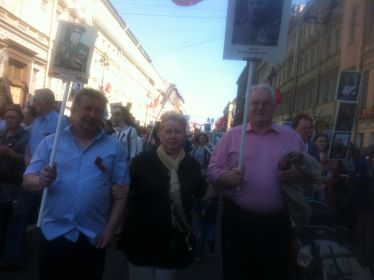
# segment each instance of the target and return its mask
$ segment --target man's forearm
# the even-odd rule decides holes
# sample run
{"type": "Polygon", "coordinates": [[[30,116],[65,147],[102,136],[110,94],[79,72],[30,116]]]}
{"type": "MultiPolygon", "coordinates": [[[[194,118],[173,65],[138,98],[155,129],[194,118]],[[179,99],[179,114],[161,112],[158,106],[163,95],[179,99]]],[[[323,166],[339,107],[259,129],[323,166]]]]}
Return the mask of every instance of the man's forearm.
{"type": "Polygon", "coordinates": [[[127,199],[127,196],[123,196],[123,197],[114,200],[113,203],[109,219],[107,226],[110,230],[115,231],[120,223],[123,216],[124,211],[127,199]]]}
{"type": "Polygon", "coordinates": [[[34,192],[38,192],[42,191],[43,187],[44,187],[41,183],[39,179],[39,176],[35,174],[28,174],[23,177],[23,188],[28,191],[34,192]]]}

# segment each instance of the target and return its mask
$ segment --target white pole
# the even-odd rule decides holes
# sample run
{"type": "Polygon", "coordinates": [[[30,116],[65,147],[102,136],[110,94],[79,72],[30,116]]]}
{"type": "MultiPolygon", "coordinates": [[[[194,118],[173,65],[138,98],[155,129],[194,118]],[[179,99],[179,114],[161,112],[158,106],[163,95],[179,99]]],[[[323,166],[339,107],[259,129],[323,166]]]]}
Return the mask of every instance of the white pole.
{"type": "MultiPolygon", "coordinates": [[[[62,102],[60,109],[59,116],[58,120],[55,134],[51,153],[50,157],[49,166],[52,167],[55,161],[55,157],[57,148],[58,141],[60,137],[60,135],[66,104],[69,93],[70,85],[71,81],[66,81],[65,86],[64,94],[62,102]]],[[[44,210],[45,208],[46,199],[48,194],[48,188],[44,186],[42,198],[39,211],[37,223],[37,227],[40,227],[42,222],[44,210]]]]}
{"type": "MultiPolygon", "coordinates": [[[[246,88],[245,97],[244,111],[242,121],[242,127],[241,142],[240,146],[239,159],[238,168],[242,170],[243,168],[244,158],[245,154],[246,134],[249,110],[249,101],[251,93],[252,83],[254,68],[254,61],[250,59],[249,63],[249,67],[247,84],[246,88]]],[[[241,186],[237,186],[235,191],[240,191],[241,186]]]]}

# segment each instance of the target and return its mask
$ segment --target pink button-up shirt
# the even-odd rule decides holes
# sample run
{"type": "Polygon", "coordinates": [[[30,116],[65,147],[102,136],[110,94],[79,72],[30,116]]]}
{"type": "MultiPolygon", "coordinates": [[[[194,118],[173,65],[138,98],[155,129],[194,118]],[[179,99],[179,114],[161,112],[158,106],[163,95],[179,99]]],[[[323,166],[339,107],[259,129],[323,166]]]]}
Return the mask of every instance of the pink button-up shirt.
{"type": "MultiPolygon", "coordinates": [[[[265,212],[271,212],[279,210],[284,207],[281,191],[278,180],[278,164],[281,158],[291,151],[304,151],[304,144],[300,136],[290,128],[280,125],[274,123],[270,129],[263,134],[259,134],[254,131],[248,123],[246,134],[247,132],[244,163],[244,174],[243,183],[239,191],[233,189],[225,190],[224,194],[235,203],[242,208],[249,210],[265,212]]],[[[238,165],[242,125],[233,128],[224,135],[211,158],[208,170],[209,176],[213,184],[224,173],[238,165]]]]}

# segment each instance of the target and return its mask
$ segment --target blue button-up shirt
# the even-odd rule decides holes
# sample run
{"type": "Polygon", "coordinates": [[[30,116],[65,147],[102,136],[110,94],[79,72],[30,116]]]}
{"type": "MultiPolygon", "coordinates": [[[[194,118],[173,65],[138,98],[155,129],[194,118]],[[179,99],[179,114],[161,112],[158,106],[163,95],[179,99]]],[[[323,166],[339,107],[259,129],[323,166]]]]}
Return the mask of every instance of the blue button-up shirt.
{"type": "MultiPolygon", "coordinates": [[[[31,157],[34,153],[38,145],[41,141],[43,139],[47,136],[52,134],[55,133],[57,125],[59,115],[56,111],[52,111],[45,115],[46,116],[41,116],[37,117],[34,121],[31,129],[31,133],[28,145],[29,147],[29,153],[31,157]]],[[[64,117],[63,119],[62,128],[64,128],[68,126],[68,122],[66,118],[64,117]]]]}
{"type": "MultiPolygon", "coordinates": [[[[87,236],[94,245],[99,235],[104,230],[109,218],[112,204],[111,193],[112,185],[116,183],[123,184],[128,184],[129,179],[127,165],[124,155],[123,147],[120,142],[101,131],[89,146],[83,149],[72,132],[72,125],[62,131],[58,144],[56,155],[57,178],[49,188],[41,230],[48,241],[62,235],[74,242],[79,238],[79,232],[87,236]]],[[[54,134],[42,140],[24,174],[36,174],[49,163],[49,159],[53,144],[54,134]]]]}

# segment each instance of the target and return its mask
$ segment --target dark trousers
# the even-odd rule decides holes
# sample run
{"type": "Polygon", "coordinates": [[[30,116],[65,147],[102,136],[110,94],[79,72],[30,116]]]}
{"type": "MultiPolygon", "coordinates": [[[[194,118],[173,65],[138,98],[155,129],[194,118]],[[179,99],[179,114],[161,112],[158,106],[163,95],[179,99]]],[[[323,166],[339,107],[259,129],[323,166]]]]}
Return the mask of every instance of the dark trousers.
{"type": "Polygon", "coordinates": [[[12,202],[8,202],[8,201],[5,202],[1,201],[1,197],[0,200],[0,257],[2,258],[4,254],[5,238],[6,240],[7,229],[11,219],[12,211],[12,202]]]}
{"type": "Polygon", "coordinates": [[[224,208],[222,218],[222,242],[223,280],[246,280],[250,279],[257,280],[283,280],[287,279],[290,256],[290,248],[291,232],[288,211],[284,211],[268,214],[262,214],[244,210],[239,207],[228,199],[224,199],[224,208]]]}
{"type": "Polygon", "coordinates": [[[105,264],[105,251],[101,249],[96,249],[82,233],[76,243],[70,241],[63,237],[59,237],[49,241],[45,239],[43,235],[41,235],[41,240],[39,256],[39,276],[40,280],[80,280],[85,279],[96,280],[100,280],[102,276],[105,264]]]}
{"type": "Polygon", "coordinates": [[[38,205],[40,195],[30,192],[24,191],[20,191],[17,197],[16,201],[13,205],[12,217],[8,226],[7,231],[5,243],[4,254],[4,259],[9,265],[19,266],[23,264],[26,254],[26,232],[27,226],[33,213],[36,209],[38,205]]]}

